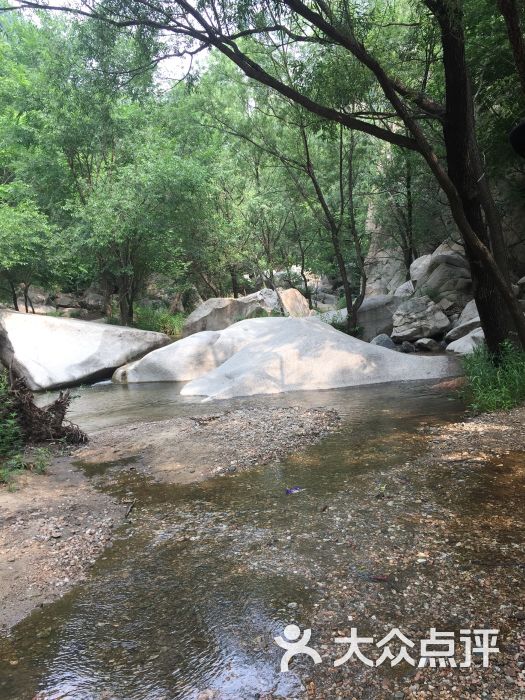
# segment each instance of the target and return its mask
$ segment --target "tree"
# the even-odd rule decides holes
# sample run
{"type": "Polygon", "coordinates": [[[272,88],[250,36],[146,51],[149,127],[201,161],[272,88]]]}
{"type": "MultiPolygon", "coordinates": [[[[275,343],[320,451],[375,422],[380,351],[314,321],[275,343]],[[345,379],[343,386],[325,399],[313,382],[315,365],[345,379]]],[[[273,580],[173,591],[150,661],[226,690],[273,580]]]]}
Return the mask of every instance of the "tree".
{"type": "Polygon", "coordinates": [[[23,197],[11,188],[5,186],[0,189],[0,276],[8,285],[14,309],[18,312],[17,287],[22,286],[26,313],[32,305],[29,295],[30,286],[35,282],[43,282],[48,281],[49,269],[48,265],[52,249],[52,229],[45,215],[42,214],[31,200],[23,197]]]}
{"type": "Polygon", "coordinates": [[[136,152],[132,162],[119,168],[117,175],[109,174],[98,183],[85,206],[78,210],[76,236],[78,255],[85,251],[95,262],[97,278],[107,280],[117,291],[121,323],[128,325],[133,324],[133,307],[149,276],[154,272],[166,274],[173,278],[180,276],[185,269],[183,250],[184,243],[200,225],[199,210],[204,213],[205,184],[195,164],[177,156],[175,145],[168,140],[158,141],[159,135],[154,133],[152,140],[145,139],[141,149],[136,152]]]}
{"type": "MultiPolygon", "coordinates": [[[[178,39],[175,52],[192,53],[212,46],[233,61],[246,75],[271,88],[320,117],[420,153],[446,195],[454,220],[462,236],[471,268],[477,306],[490,350],[497,353],[504,341],[511,336],[525,346],[525,318],[512,290],[500,218],[488,181],[476,132],[474,98],[466,54],[465,15],[462,0],[424,0],[412,11],[407,3],[399,2],[386,22],[379,18],[389,14],[389,8],[370,4],[358,10],[347,0],[327,4],[319,0],[314,4],[300,0],[238,5],[234,3],[193,5],[182,0],[170,3],[120,0],[109,2],[103,0],[89,9],[57,8],[63,11],[86,15],[116,27],[158,30],[178,39]],[[374,82],[371,108],[353,113],[320,101],[301,86],[281,79],[257,62],[257,46],[270,44],[295,43],[298,51],[306,47],[314,56],[329,47],[347,56],[349,69],[356,65],[366,68],[374,82]],[[387,58],[392,36],[388,30],[391,24],[398,39],[401,25],[417,25],[416,32],[429,22],[440,33],[439,48],[431,47],[423,61],[409,61],[404,80],[387,70],[387,58]],[[433,73],[440,73],[443,95],[428,96],[433,73]],[[377,39],[375,53],[366,45],[369,38],[377,39]],[[446,163],[438,155],[443,145],[446,156],[446,163]],[[413,65],[422,65],[417,75],[413,74],[413,65]],[[247,44],[243,42],[247,36],[253,39],[247,44]]],[[[14,7],[42,8],[50,5],[30,0],[16,0],[14,7]]]]}
{"type": "MultiPolygon", "coordinates": [[[[256,195],[249,207],[256,212],[251,221],[252,235],[259,240],[261,251],[259,257],[268,276],[267,283],[273,286],[273,270],[290,260],[290,265],[300,259],[305,295],[310,296],[305,276],[306,252],[312,263],[312,253],[323,246],[334,262],[335,272],[343,286],[349,331],[357,328],[357,312],[363,300],[366,283],[364,260],[366,245],[363,233],[367,204],[355,192],[369,161],[367,144],[353,132],[325,124],[294,103],[243,82],[239,75],[223,66],[224,61],[216,61],[207,72],[205,86],[216,81],[223,69],[237,88],[233,90],[221,86],[220,90],[203,92],[201,106],[208,123],[223,134],[234,137],[242,143],[242,159],[246,167],[253,169],[256,195]],[[299,213],[302,209],[302,233],[298,229],[299,213]],[[313,246],[313,235],[322,241],[321,245],[313,246]],[[235,109],[236,96],[241,104],[235,109]],[[349,274],[350,268],[356,275],[349,274]]],[[[280,70],[288,74],[299,67],[293,65],[293,57],[283,51],[272,59],[275,67],[278,57],[280,70]]]]}

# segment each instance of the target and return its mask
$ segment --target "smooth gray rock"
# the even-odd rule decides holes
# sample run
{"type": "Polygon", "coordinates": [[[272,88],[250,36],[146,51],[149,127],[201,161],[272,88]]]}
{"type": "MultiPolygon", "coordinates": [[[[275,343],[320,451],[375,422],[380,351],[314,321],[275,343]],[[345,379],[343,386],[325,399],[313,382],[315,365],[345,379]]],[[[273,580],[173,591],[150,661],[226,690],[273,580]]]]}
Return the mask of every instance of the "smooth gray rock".
{"type": "Polygon", "coordinates": [[[415,290],[413,282],[410,279],[401,285],[395,290],[394,295],[395,296],[403,297],[407,297],[412,296],[415,290]]]}
{"type": "MultiPolygon", "coordinates": [[[[116,368],[170,342],[169,338],[164,334],[111,325],[64,318],[19,313],[1,310],[0,323],[4,330],[14,354],[13,369],[25,379],[32,390],[50,389],[73,385],[101,378],[109,377],[116,368]]],[[[1,359],[6,362],[2,347],[0,347],[1,359]]]]}
{"type": "Polygon", "coordinates": [[[402,303],[394,314],[393,319],[394,324],[392,335],[392,340],[401,342],[405,340],[409,341],[413,341],[421,338],[438,336],[444,333],[450,326],[449,320],[445,314],[428,297],[422,296],[420,297],[414,297],[402,303]]]}
{"type": "Polygon", "coordinates": [[[416,348],[414,344],[408,341],[403,341],[399,347],[399,352],[406,354],[414,353],[416,352],[416,348]]]}
{"type": "MultiPolygon", "coordinates": [[[[370,342],[375,337],[382,334],[391,335],[393,328],[393,314],[404,301],[403,297],[398,297],[391,295],[376,295],[365,298],[361,306],[358,311],[358,325],[362,330],[361,338],[366,342],[370,342]]],[[[342,324],[346,321],[347,315],[346,309],[339,310],[325,313],[319,317],[325,322],[342,324]]]]}
{"type": "Polygon", "coordinates": [[[398,347],[387,334],[380,334],[373,339],[369,342],[373,345],[377,345],[391,350],[397,350],[398,347]]]}
{"type": "Polygon", "coordinates": [[[67,308],[80,308],[80,304],[79,299],[71,294],[60,293],[56,296],[54,300],[55,306],[58,308],[62,307],[67,308]]]}
{"type": "Polygon", "coordinates": [[[477,316],[456,325],[446,334],[445,339],[448,343],[450,343],[457,340],[467,335],[472,331],[476,329],[481,327],[481,322],[479,316],[477,316]]]}
{"type": "Polygon", "coordinates": [[[471,353],[485,342],[485,338],[483,330],[481,328],[477,328],[461,338],[451,343],[447,347],[447,352],[456,354],[457,355],[465,355],[471,353]]]}
{"type": "Polygon", "coordinates": [[[362,329],[361,337],[364,341],[369,342],[373,338],[381,334],[391,335],[393,328],[393,317],[395,312],[404,301],[403,297],[388,295],[378,295],[370,298],[365,298],[358,312],[358,324],[362,329]]]}
{"type": "Polygon", "coordinates": [[[83,295],[79,302],[82,307],[89,310],[94,311],[101,311],[101,312],[105,310],[106,300],[103,294],[102,294],[90,289],[88,289],[83,295]]]}
{"type": "Polygon", "coordinates": [[[194,333],[206,330],[211,331],[223,330],[232,324],[250,317],[259,312],[269,313],[281,310],[281,304],[276,291],[264,288],[259,291],[244,297],[235,298],[210,298],[195,309],[186,320],[183,329],[183,337],[189,336],[194,333]]]}
{"type": "Polygon", "coordinates": [[[462,324],[479,316],[475,300],[470,300],[467,304],[462,311],[459,317],[457,324],[458,325],[462,324]]]}
{"type": "Polygon", "coordinates": [[[418,281],[422,278],[427,274],[431,259],[432,256],[429,254],[421,256],[413,261],[410,267],[410,278],[414,285],[417,286],[418,281]]]}

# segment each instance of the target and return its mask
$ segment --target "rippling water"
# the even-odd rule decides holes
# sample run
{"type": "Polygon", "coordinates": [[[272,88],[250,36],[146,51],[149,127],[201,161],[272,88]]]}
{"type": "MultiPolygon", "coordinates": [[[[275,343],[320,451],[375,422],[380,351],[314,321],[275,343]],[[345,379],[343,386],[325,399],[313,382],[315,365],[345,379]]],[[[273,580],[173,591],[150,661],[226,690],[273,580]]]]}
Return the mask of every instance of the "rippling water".
{"type": "MultiPolygon", "coordinates": [[[[302,685],[293,674],[279,674],[280,652],[271,640],[292,620],[307,627],[309,610],[315,601],[315,584],[341,554],[318,514],[343,490],[350,490],[356,475],[369,472],[372,483],[376,472],[412,458],[422,449],[421,426],[457,419],[463,410],[461,404],[421,383],[238,399],[227,403],[227,407],[301,405],[335,407],[343,414],[342,430],[318,445],[273,466],[183,487],[152,484],[137,476],[117,478],[108,488],[118,494],[132,494],[137,500],[131,526],[122,528],[113,547],[96,563],[87,583],[21,622],[8,640],[0,643],[1,656],[20,659],[16,669],[0,664],[0,698],[8,700],[44,699],[105,700],[196,700],[204,690],[217,690],[223,700],[251,700],[271,691],[275,697],[299,697],[302,685]],[[285,489],[298,484],[306,490],[286,497],[285,489]]],[[[197,404],[179,396],[175,385],[136,385],[132,387],[102,385],[79,390],[73,406],[73,418],[88,430],[140,420],[217,411],[217,404],[197,404]]],[[[359,507],[359,492],[353,493],[348,508],[359,507]]]]}

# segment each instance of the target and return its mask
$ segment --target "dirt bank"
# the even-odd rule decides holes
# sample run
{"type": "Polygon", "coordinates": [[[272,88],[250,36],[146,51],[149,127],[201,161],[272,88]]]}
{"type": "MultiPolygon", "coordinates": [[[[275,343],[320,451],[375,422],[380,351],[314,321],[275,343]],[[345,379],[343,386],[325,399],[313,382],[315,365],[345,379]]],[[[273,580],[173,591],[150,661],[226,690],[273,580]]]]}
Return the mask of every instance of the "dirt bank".
{"type": "Polygon", "coordinates": [[[33,609],[60,596],[75,584],[83,580],[91,564],[110,541],[113,527],[121,522],[127,507],[93,488],[82,472],[72,466],[67,457],[57,457],[44,475],[28,473],[17,478],[15,491],[0,487],[0,631],[5,631],[22,619],[33,609]]]}
{"type": "Polygon", "coordinates": [[[94,560],[111,541],[113,529],[123,522],[130,504],[126,502],[119,503],[107,494],[95,488],[86,474],[109,462],[108,477],[116,471],[132,468],[158,479],[175,483],[186,483],[218,475],[224,475],[256,465],[265,464],[319,440],[338,426],[339,416],[334,410],[290,408],[216,411],[208,416],[180,418],[152,423],[139,423],[91,434],[89,445],[68,457],[57,457],[45,475],[25,474],[17,479],[15,492],[0,487],[0,631],[6,631],[35,608],[58,597],[83,580],[94,560]]]}

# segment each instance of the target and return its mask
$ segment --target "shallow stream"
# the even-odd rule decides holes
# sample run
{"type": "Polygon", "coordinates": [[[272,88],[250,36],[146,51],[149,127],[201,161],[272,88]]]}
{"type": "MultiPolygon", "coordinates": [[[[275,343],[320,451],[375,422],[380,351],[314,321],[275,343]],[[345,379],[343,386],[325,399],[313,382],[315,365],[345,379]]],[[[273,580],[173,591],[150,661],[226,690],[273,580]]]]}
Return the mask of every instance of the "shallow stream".
{"type": "MultiPolygon", "coordinates": [[[[297,676],[279,673],[280,650],[271,641],[291,621],[305,627],[318,594],[317,585],[335,564],[348,566],[349,573],[359,571],[359,553],[341,546],[321,516],[343,491],[350,492],[345,508],[359,518],[362,486],[353,489],[357,476],[370,475],[359,483],[377,491],[379,473],[416,456],[424,449],[423,428],[459,418],[464,410],[460,402],[427,385],[416,383],[243,399],[228,402],[228,406],[264,405],[324,406],[338,408],[343,418],[341,430],[317,445],[278,464],[185,487],[152,484],[128,471],[105,488],[135,502],[130,524],[121,528],[113,546],[98,560],[86,582],[55,603],[37,611],[17,626],[7,643],[9,653],[19,659],[19,665],[0,676],[0,698],[7,700],[53,699],[96,700],[195,700],[207,690],[219,690],[221,700],[251,700],[273,692],[273,697],[300,697],[301,684],[297,676]],[[295,485],[305,489],[291,496],[284,491],[295,485]]],[[[147,385],[128,387],[101,385],[80,390],[73,406],[73,419],[88,431],[125,422],[217,411],[217,403],[198,404],[180,397],[176,386],[147,385]]]]}

